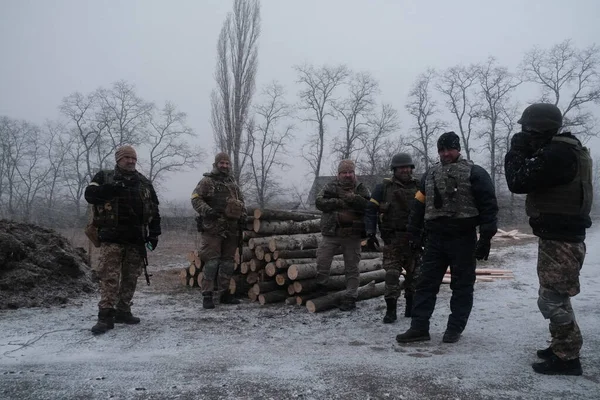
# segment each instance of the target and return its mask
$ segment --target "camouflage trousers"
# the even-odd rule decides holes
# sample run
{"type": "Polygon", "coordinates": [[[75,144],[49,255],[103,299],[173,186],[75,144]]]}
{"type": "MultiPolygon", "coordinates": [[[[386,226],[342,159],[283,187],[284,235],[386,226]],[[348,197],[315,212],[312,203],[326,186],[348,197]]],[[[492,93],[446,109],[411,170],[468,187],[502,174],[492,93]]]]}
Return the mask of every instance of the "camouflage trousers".
{"type": "Polygon", "coordinates": [[[564,360],[578,359],[583,340],[571,304],[570,297],[577,295],[580,291],[579,274],[585,258],[586,247],[584,243],[572,243],[553,240],[539,239],[537,271],[540,285],[539,291],[538,306],[545,319],[550,319],[549,328],[552,339],[551,348],[558,357],[564,360]]]}
{"type": "Polygon", "coordinates": [[[346,288],[345,297],[358,298],[359,276],[359,272],[358,265],[361,259],[361,238],[329,236],[323,236],[317,250],[317,274],[316,281],[320,284],[326,285],[328,281],[332,262],[337,250],[341,247],[344,261],[346,288]]]}
{"type": "Polygon", "coordinates": [[[383,267],[386,271],[385,282],[384,298],[392,298],[396,299],[400,297],[402,288],[399,279],[403,271],[405,276],[404,285],[405,293],[405,297],[409,297],[414,295],[415,287],[415,283],[416,261],[412,251],[405,237],[399,237],[387,242],[383,249],[383,267]]]}
{"type": "Polygon", "coordinates": [[[219,291],[228,290],[231,278],[234,271],[234,257],[238,242],[238,238],[236,234],[229,232],[227,237],[205,233],[202,234],[202,243],[200,253],[201,258],[204,264],[203,269],[203,276],[201,282],[201,289],[203,294],[215,291],[215,281],[217,281],[219,291]]]}
{"type": "Polygon", "coordinates": [[[143,256],[137,246],[109,243],[102,243],[100,249],[99,263],[96,270],[99,283],[101,299],[98,305],[100,309],[107,308],[115,308],[120,311],[129,312],[131,311],[132,298],[136,289],[138,277],[141,275],[143,264],[143,256]]]}

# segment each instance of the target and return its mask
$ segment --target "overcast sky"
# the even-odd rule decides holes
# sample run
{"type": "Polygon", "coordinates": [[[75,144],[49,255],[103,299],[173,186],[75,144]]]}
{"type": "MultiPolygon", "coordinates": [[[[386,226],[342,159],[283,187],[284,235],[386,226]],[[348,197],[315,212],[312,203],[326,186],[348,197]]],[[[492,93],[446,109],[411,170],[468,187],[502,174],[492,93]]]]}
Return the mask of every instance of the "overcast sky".
{"type": "MultiPolygon", "coordinates": [[[[0,0],[0,115],[23,119],[38,123],[59,117],[58,107],[62,98],[75,91],[87,93],[122,79],[134,84],[140,97],[160,104],[169,99],[188,115],[188,123],[199,135],[199,143],[212,154],[213,142],[210,124],[210,92],[214,86],[214,71],[217,39],[224,19],[233,2],[225,0],[0,0]]],[[[412,125],[403,110],[410,87],[417,75],[429,67],[440,69],[457,64],[483,61],[491,55],[510,68],[515,68],[527,50],[534,46],[549,47],[570,37],[579,48],[600,42],[600,0],[499,1],[467,0],[443,1],[341,0],[261,0],[262,33],[260,37],[257,88],[275,79],[287,88],[287,101],[295,103],[298,90],[292,65],[307,63],[318,65],[343,63],[355,71],[370,71],[380,83],[383,101],[390,102],[401,112],[403,130],[412,125]]],[[[174,176],[170,181],[164,195],[169,198],[188,198],[194,186],[212,162],[212,156],[199,170],[174,176]]],[[[289,173],[290,181],[301,183],[308,168],[298,155],[292,158],[297,167],[289,173]]],[[[312,127],[299,122],[296,130],[297,148],[312,127]]]]}

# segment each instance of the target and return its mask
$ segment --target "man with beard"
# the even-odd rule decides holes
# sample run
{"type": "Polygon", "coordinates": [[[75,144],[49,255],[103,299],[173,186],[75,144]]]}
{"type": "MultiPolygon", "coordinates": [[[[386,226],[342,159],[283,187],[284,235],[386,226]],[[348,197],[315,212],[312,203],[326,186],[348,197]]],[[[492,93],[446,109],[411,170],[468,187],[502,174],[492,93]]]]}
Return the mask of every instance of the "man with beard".
{"type": "Polygon", "coordinates": [[[212,171],[205,174],[192,193],[191,202],[194,209],[200,216],[199,228],[202,232],[201,259],[204,263],[201,287],[203,295],[203,308],[208,309],[214,308],[213,293],[215,289],[215,282],[218,278],[218,288],[221,292],[220,300],[221,304],[239,304],[239,300],[229,293],[228,287],[234,270],[234,257],[239,239],[241,225],[246,221],[246,211],[242,193],[230,172],[231,161],[228,154],[221,152],[216,155],[212,171]]]}
{"type": "Polygon", "coordinates": [[[114,323],[137,324],[141,320],[131,314],[131,303],[136,287],[138,278],[147,262],[145,245],[153,251],[158,245],[158,237],[161,233],[159,208],[159,202],[151,182],[136,170],[137,154],[132,146],[121,146],[115,153],[116,164],[114,170],[102,170],[95,175],[85,190],[85,200],[93,206],[93,222],[91,226],[94,230],[93,236],[96,243],[100,248],[100,257],[96,273],[99,280],[100,294],[98,321],[91,329],[94,334],[101,334],[114,327],[114,323]]]}
{"type": "Polygon", "coordinates": [[[440,162],[431,167],[422,178],[409,219],[408,231],[412,234],[413,247],[420,247],[421,233],[424,228],[426,237],[424,254],[414,299],[410,329],[396,337],[398,342],[403,343],[430,340],[429,329],[429,321],[435,307],[436,297],[448,266],[451,272],[451,287],[452,293],[450,304],[451,312],[443,338],[443,343],[456,343],[466,326],[472,308],[475,277],[476,259],[488,259],[491,240],[497,230],[497,215],[498,209],[494,186],[488,173],[483,168],[460,156],[460,138],[453,132],[446,132],[439,137],[437,145],[440,162]],[[477,241],[476,229],[478,225],[480,237],[477,241]]]}
{"type": "Polygon", "coordinates": [[[393,156],[391,163],[392,177],[386,179],[375,187],[366,211],[366,231],[368,238],[368,244],[372,247],[379,247],[375,236],[378,223],[381,236],[384,243],[383,254],[383,266],[386,271],[384,297],[387,308],[383,323],[391,323],[397,320],[397,301],[401,293],[401,288],[399,279],[403,269],[405,273],[405,316],[410,318],[414,291],[415,258],[414,251],[409,244],[409,235],[407,231],[408,218],[413,200],[418,188],[418,181],[411,176],[415,167],[409,153],[401,153],[393,156]]]}
{"type": "Polygon", "coordinates": [[[325,185],[316,198],[316,207],[323,212],[321,219],[322,240],[319,245],[317,252],[317,277],[318,291],[324,293],[326,289],[334,254],[341,248],[344,262],[346,281],[346,291],[340,303],[339,309],[343,311],[350,311],[356,308],[356,299],[358,295],[359,277],[358,264],[360,260],[361,240],[364,234],[364,213],[370,197],[369,191],[363,184],[356,182],[355,165],[352,160],[343,160],[338,164],[338,178],[325,185]]]}
{"type": "Polygon", "coordinates": [[[549,328],[552,339],[550,347],[537,352],[538,357],[546,361],[532,364],[535,372],[554,375],[582,375],[579,355],[582,344],[582,336],[574,314],[570,299],[580,292],[579,274],[584,261],[586,250],[585,241],[586,231],[591,225],[590,213],[593,195],[592,180],[592,162],[588,149],[582,146],[579,140],[569,132],[557,134],[562,125],[562,113],[554,104],[538,103],[526,107],[518,123],[522,125],[522,131],[513,136],[510,149],[505,157],[505,169],[508,186],[512,193],[526,194],[526,210],[534,235],[539,237],[537,269],[540,285],[539,289],[538,306],[544,318],[549,320],[549,328]]]}

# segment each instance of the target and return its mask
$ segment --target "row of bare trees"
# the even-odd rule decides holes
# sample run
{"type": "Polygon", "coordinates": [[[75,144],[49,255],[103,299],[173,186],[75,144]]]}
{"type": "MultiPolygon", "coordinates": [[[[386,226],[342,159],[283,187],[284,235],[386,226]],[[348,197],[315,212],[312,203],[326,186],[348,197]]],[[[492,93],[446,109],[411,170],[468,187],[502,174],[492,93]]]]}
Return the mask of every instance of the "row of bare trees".
{"type": "Polygon", "coordinates": [[[114,149],[123,144],[135,145],[141,162],[140,168],[150,180],[159,184],[166,174],[194,166],[200,159],[201,150],[190,144],[194,134],[186,121],[187,116],[168,101],[161,109],[138,96],[133,85],[120,80],[108,88],[100,88],[88,94],[74,93],[64,98],[59,108],[61,117],[54,122],[48,122],[41,126],[4,116],[0,118],[0,217],[28,221],[39,221],[50,224],[70,218],[79,219],[82,214],[82,199],[85,188],[99,169],[114,168],[114,149]]]}

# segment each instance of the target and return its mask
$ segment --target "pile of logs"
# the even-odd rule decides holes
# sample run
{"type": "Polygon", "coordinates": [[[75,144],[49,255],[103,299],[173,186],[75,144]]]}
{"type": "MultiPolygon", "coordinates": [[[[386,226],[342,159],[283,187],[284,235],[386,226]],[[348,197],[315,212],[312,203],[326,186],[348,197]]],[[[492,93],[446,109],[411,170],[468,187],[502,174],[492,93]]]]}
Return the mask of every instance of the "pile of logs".
{"type": "MultiPolygon", "coordinates": [[[[512,270],[502,269],[478,268],[475,270],[476,274],[476,282],[493,282],[497,280],[510,279],[515,279],[512,270]]],[[[450,284],[451,280],[451,275],[449,267],[444,276],[442,283],[450,284]]]]}
{"type": "Polygon", "coordinates": [[[203,264],[200,258],[197,250],[186,253],[186,257],[189,263],[189,266],[181,270],[179,275],[181,283],[185,286],[195,287],[199,287],[202,279],[202,272],[203,264]]]}

